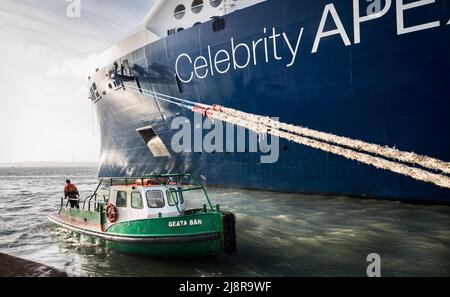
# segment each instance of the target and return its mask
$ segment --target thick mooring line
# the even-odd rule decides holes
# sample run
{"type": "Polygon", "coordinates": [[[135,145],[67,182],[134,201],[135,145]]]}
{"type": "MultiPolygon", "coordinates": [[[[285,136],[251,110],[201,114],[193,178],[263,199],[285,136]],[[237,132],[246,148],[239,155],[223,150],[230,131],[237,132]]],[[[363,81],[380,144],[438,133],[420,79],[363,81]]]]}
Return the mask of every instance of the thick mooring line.
{"type": "Polygon", "coordinates": [[[396,149],[336,135],[280,122],[265,116],[256,115],[217,105],[211,106],[147,90],[139,89],[134,86],[127,84],[129,90],[172,104],[189,109],[194,112],[202,114],[206,117],[243,127],[258,134],[268,134],[289,140],[293,142],[340,156],[382,169],[408,176],[414,179],[434,184],[441,187],[450,189],[450,177],[443,175],[450,174],[450,163],[438,159],[420,155],[413,152],[406,152],[396,149]],[[425,169],[413,167],[402,163],[416,164],[421,166],[425,169]],[[444,174],[435,173],[424,169],[433,170],[444,174]]]}
{"type": "Polygon", "coordinates": [[[258,122],[266,126],[319,140],[351,148],[356,150],[370,153],[407,163],[419,165],[423,167],[445,173],[450,175],[450,162],[446,162],[426,156],[419,155],[413,152],[404,152],[397,149],[365,142],[360,140],[356,140],[340,136],[322,132],[299,126],[296,126],[276,121],[268,117],[254,115],[228,108],[222,108],[222,111],[227,114],[240,118],[244,118],[251,122],[258,122]]]}
{"type": "Polygon", "coordinates": [[[334,154],[369,165],[375,166],[376,168],[388,170],[397,173],[422,181],[434,184],[441,187],[450,188],[450,177],[443,175],[434,173],[418,168],[411,167],[401,163],[387,160],[383,158],[373,156],[350,149],[298,135],[276,129],[245,120],[244,118],[231,116],[213,110],[212,118],[240,126],[259,134],[268,134],[282,138],[310,147],[334,154]]]}

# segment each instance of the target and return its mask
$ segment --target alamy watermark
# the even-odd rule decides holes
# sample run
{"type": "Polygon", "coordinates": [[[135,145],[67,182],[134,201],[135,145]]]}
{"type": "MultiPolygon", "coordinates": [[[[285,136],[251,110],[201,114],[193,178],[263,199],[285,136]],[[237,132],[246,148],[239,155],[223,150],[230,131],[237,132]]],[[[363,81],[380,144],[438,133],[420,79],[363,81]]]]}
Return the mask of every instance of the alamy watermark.
{"type": "MultiPolygon", "coordinates": [[[[228,123],[225,124],[221,121],[205,118],[200,114],[194,114],[194,124],[188,117],[178,117],[174,118],[171,124],[171,129],[177,131],[173,136],[171,142],[172,151],[176,153],[261,153],[260,162],[264,164],[276,163],[279,158],[279,138],[275,136],[264,134],[258,134],[241,127],[228,123]]],[[[279,118],[273,118],[275,121],[279,118]]]]}
{"type": "Polygon", "coordinates": [[[381,12],[382,8],[381,4],[381,0],[365,0],[369,3],[370,3],[367,8],[367,15],[376,14],[381,12]]]}
{"type": "Polygon", "coordinates": [[[381,258],[379,254],[375,253],[372,253],[367,256],[366,261],[370,263],[367,267],[366,272],[368,277],[381,277],[381,258]]]}
{"type": "Polygon", "coordinates": [[[70,18],[80,18],[81,16],[81,0],[67,0],[65,1],[69,2],[67,7],[66,10],[66,15],[70,18]]]}

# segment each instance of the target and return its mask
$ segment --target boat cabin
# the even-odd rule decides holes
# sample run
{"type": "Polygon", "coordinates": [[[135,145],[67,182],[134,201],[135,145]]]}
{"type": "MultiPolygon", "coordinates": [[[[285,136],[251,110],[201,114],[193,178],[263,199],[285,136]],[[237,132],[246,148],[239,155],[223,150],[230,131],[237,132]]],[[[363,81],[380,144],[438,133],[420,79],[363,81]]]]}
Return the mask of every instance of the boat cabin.
{"type": "Polygon", "coordinates": [[[181,187],[174,185],[163,186],[159,185],[119,185],[111,187],[108,199],[108,203],[115,205],[117,208],[118,214],[118,218],[116,222],[120,222],[143,219],[163,217],[171,217],[183,215],[185,208],[185,203],[181,187]]]}
{"type": "Polygon", "coordinates": [[[110,204],[115,205],[117,209],[117,218],[116,223],[142,219],[168,217],[173,217],[183,215],[186,208],[181,186],[175,182],[164,184],[150,180],[137,180],[136,183],[128,185],[115,185],[111,186],[105,200],[110,204]]]}
{"type": "MultiPolygon", "coordinates": [[[[215,210],[204,187],[199,181],[189,174],[169,174],[167,175],[155,175],[146,177],[128,178],[121,178],[101,179],[93,194],[83,199],[78,199],[80,206],[80,214],[86,222],[93,213],[106,216],[105,221],[109,227],[118,223],[152,219],[177,217],[191,214],[196,212],[197,210],[207,212],[208,205],[211,211],[215,210]],[[191,191],[202,191],[207,203],[200,209],[186,209],[186,203],[185,194],[191,191]]],[[[68,200],[64,208],[64,197],[61,200],[61,211],[65,212],[69,212],[69,216],[73,215],[68,207],[68,200]]]]}

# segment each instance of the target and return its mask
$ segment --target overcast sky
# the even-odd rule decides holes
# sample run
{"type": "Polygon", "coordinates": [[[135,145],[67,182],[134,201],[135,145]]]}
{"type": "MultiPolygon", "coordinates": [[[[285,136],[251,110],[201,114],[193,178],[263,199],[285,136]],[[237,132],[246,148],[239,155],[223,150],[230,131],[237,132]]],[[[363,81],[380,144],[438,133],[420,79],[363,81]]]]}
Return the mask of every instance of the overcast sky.
{"type": "Polygon", "coordinates": [[[0,96],[0,162],[57,161],[93,162],[98,160],[100,144],[97,123],[92,121],[92,107],[88,97],[86,85],[87,76],[96,54],[100,53],[121,38],[139,24],[152,6],[153,0],[81,0],[81,18],[69,18],[66,12],[70,0],[0,0],[0,96]]]}

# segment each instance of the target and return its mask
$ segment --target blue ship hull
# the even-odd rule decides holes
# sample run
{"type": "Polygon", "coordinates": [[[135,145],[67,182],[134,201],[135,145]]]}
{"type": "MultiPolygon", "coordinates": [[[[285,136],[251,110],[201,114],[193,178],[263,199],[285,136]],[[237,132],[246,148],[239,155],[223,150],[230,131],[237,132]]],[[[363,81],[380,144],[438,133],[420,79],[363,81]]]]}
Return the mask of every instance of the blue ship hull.
{"type": "MultiPolygon", "coordinates": [[[[313,52],[322,17],[329,1],[270,0],[225,16],[225,29],[213,32],[212,21],[183,31],[149,44],[125,57],[142,88],[207,104],[217,104],[255,114],[279,117],[281,121],[381,145],[387,145],[450,162],[450,84],[448,80],[450,69],[450,7],[442,1],[406,10],[402,22],[405,28],[440,21],[429,28],[399,34],[399,12],[395,2],[383,16],[360,24],[360,42],[355,42],[355,27],[352,1],[332,1],[347,36],[338,34],[321,38],[316,52],[313,52]],[[232,62],[229,71],[222,75],[212,67],[204,79],[196,76],[187,58],[176,70],[177,58],[184,53],[193,59],[201,55],[208,57],[208,50],[215,54],[222,49],[232,52],[230,41],[251,45],[253,41],[270,36],[272,28],[285,33],[294,47],[301,28],[304,28],[295,62],[288,68],[293,53],[280,36],[277,51],[282,60],[276,60],[271,38],[267,40],[267,63],[263,44],[256,52],[256,66],[252,58],[247,67],[234,69],[232,62]],[[184,84],[180,79],[187,81],[192,72],[192,80],[184,84]]],[[[262,164],[260,160],[261,153],[176,153],[171,150],[171,140],[176,131],[170,127],[172,119],[180,115],[193,120],[194,113],[180,107],[132,92],[126,88],[114,90],[107,88],[96,104],[102,139],[100,177],[138,176],[145,174],[186,172],[207,178],[207,185],[304,193],[331,194],[444,203],[450,203],[450,191],[403,176],[352,161],[280,139],[280,153],[278,163],[262,164]],[[171,156],[155,158],[136,130],[150,125],[169,149],[171,156]]],[[[330,10],[323,31],[330,31],[337,27],[330,10]]],[[[247,58],[241,48],[235,62],[244,66],[247,58]]],[[[99,75],[94,78],[102,92],[104,75],[99,75]]],[[[111,64],[105,71],[113,69],[111,64]]]]}

